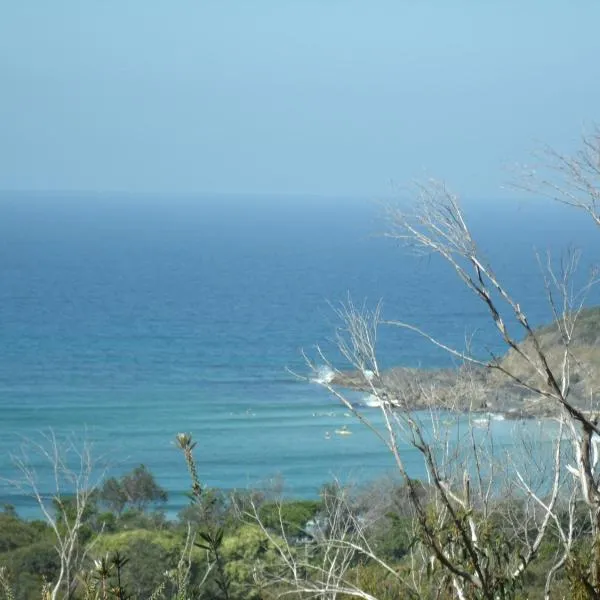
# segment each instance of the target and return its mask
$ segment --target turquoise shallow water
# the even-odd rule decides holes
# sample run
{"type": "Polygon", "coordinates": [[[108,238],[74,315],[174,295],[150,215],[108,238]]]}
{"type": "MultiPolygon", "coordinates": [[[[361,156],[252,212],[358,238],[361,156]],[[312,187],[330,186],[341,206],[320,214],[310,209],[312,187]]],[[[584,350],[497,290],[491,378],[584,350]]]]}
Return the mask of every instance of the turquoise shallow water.
{"type": "MultiPolygon", "coordinates": [[[[178,431],[192,432],[197,439],[200,474],[208,486],[247,487],[281,474],[289,493],[311,496],[333,475],[363,481],[391,471],[393,462],[373,435],[343,414],[347,412],[315,386],[296,380],[285,368],[306,371],[299,350],[320,343],[335,355],[329,343],[335,321],[327,301],[339,301],[350,291],[356,299],[384,300],[384,316],[407,319],[452,343],[462,345],[465,335],[475,332],[476,348],[501,350],[481,306],[461,289],[449,271],[435,259],[415,259],[386,239],[371,235],[384,228],[372,203],[341,199],[179,198],[3,194],[0,205],[0,477],[15,478],[9,455],[23,439],[51,426],[59,435],[87,433],[99,456],[105,456],[116,473],[144,462],[171,493],[171,510],[180,505],[188,485],[186,468],[171,442],[178,431]],[[324,436],[345,424],[353,430],[352,437],[324,436]]],[[[598,256],[600,236],[583,217],[554,208],[542,213],[526,203],[478,206],[472,209],[474,229],[483,247],[536,323],[550,319],[531,247],[545,248],[550,238],[555,249],[574,241],[585,247],[584,266],[598,256]]],[[[379,342],[383,365],[440,366],[451,364],[448,358],[415,336],[384,331],[379,342]]],[[[25,508],[27,501],[5,482],[0,482],[0,500],[25,508]]],[[[512,444],[514,423],[495,423],[501,443],[512,444]]],[[[39,465],[41,488],[50,489],[49,472],[39,465]]],[[[375,409],[364,409],[377,419],[375,409]]]]}

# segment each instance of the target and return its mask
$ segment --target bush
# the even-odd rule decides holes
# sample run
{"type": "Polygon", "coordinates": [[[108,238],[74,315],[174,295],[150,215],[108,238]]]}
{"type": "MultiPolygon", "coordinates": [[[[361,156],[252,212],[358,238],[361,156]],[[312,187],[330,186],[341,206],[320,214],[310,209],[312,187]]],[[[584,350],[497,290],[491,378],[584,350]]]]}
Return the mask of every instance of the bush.
{"type": "Polygon", "coordinates": [[[286,536],[301,537],[306,534],[305,527],[308,522],[315,517],[321,508],[321,502],[308,500],[300,500],[296,501],[287,501],[282,503],[270,502],[264,504],[259,510],[259,515],[262,522],[268,528],[281,533],[281,524],[283,524],[283,529],[286,536]]]}
{"type": "Polygon", "coordinates": [[[17,517],[5,513],[0,515],[0,553],[8,552],[24,546],[32,544],[39,536],[39,530],[34,526],[26,522],[21,520],[17,517]]]}
{"type": "Polygon", "coordinates": [[[0,556],[0,563],[8,568],[11,580],[14,584],[16,600],[40,597],[40,590],[44,580],[54,581],[60,569],[60,562],[54,546],[54,542],[49,539],[24,546],[0,556]]]}

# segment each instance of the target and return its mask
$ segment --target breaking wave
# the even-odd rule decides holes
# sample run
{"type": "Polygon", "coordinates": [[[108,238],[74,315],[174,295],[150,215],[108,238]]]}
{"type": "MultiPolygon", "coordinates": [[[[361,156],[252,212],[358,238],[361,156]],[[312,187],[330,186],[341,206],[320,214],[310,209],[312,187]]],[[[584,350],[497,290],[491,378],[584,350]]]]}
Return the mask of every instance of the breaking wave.
{"type": "Polygon", "coordinates": [[[315,383],[326,384],[332,382],[335,376],[335,371],[328,366],[325,365],[318,368],[315,378],[310,379],[315,383]]]}
{"type": "Polygon", "coordinates": [[[368,407],[379,407],[381,406],[381,402],[377,396],[373,394],[367,394],[363,399],[363,404],[368,407]]]}

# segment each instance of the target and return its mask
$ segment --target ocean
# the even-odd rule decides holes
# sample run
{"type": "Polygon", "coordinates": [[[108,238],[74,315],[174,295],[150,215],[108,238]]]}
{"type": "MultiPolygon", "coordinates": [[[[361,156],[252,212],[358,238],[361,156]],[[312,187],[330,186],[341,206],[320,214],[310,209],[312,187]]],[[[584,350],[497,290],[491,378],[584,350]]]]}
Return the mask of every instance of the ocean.
{"type": "MultiPolygon", "coordinates": [[[[437,257],[413,255],[410,250],[381,235],[387,229],[379,202],[350,198],[28,193],[3,193],[0,199],[0,504],[10,503],[26,514],[32,501],[6,481],[20,478],[11,458],[25,440],[36,439],[51,427],[59,437],[69,435],[90,440],[98,460],[118,476],[143,462],[170,493],[170,512],[182,507],[189,484],[186,468],[172,441],[178,432],[191,432],[198,443],[196,453],[201,481],[207,486],[227,489],[260,486],[271,480],[282,481],[289,495],[316,497],[321,485],[334,477],[362,483],[393,472],[392,459],[375,436],[347,415],[347,411],[318,387],[291,374],[308,374],[301,352],[313,353],[317,343],[335,360],[336,352],[331,340],[337,323],[331,306],[348,297],[373,304],[382,299],[385,318],[406,320],[461,348],[469,337],[480,354],[503,351],[483,306],[463,288],[451,270],[437,257]],[[354,433],[350,436],[325,435],[345,425],[354,433]]],[[[558,205],[534,200],[472,201],[466,203],[466,214],[481,247],[535,325],[551,320],[535,253],[551,250],[555,258],[571,245],[583,248],[581,277],[599,256],[600,234],[585,215],[558,205]]],[[[451,365],[453,360],[427,342],[405,331],[383,330],[378,341],[382,366],[438,367],[451,365]]],[[[42,493],[51,493],[51,471],[33,455],[42,493]]],[[[515,424],[507,421],[495,424],[505,445],[510,446],[515,424]]],[[[377,408],[363,408],[377,422],[377,408]]],[[[599,302],[594,292],[588,302],[599,302]]],[[[415,456],[415,477],[420,468],[415,456]]]]}

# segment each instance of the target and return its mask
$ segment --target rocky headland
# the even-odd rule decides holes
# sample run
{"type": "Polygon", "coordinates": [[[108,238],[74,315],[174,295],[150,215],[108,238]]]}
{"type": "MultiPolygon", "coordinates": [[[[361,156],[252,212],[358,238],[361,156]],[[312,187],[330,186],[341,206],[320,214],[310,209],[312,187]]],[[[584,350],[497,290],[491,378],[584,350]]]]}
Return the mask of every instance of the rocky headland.
{"type": "MultiPolygon", "coordinates": [[[[499,370],[471,364],[467,364],[457,368],[439,369],[425,369],[402,367],[395,367],[382,372],[379,377],[366,377],[358,371],[337,372],[329,382],[335,386],[371,393],[375,390],[378,396],[387,394],[393,403],[413,410],[433,406],[446,407],[451,410],[495,413],[510,418],[520,418],[550,416],[556,412],[557,406],[555,401],[536,393],[517,383],[499,370]]],[[[597,408],[595,399],[600,387],[600,306],[582,310],[576,323],[570,347],[570,384],[568,397],[572,404],[583,410],[597,408]]],[[[561,376],[565,345],[559,326],[555,322],[535,330],[535,335],[553,372],[557,377],[561,376]]],[[[549,390],[547,383],[543,383],[533,367],[511,348],[499,361],[501,366],[522,381],[549,390]]],[[[520,343],[520,348],[530,356],[535,357],[531,336],[520,343]]]]}

